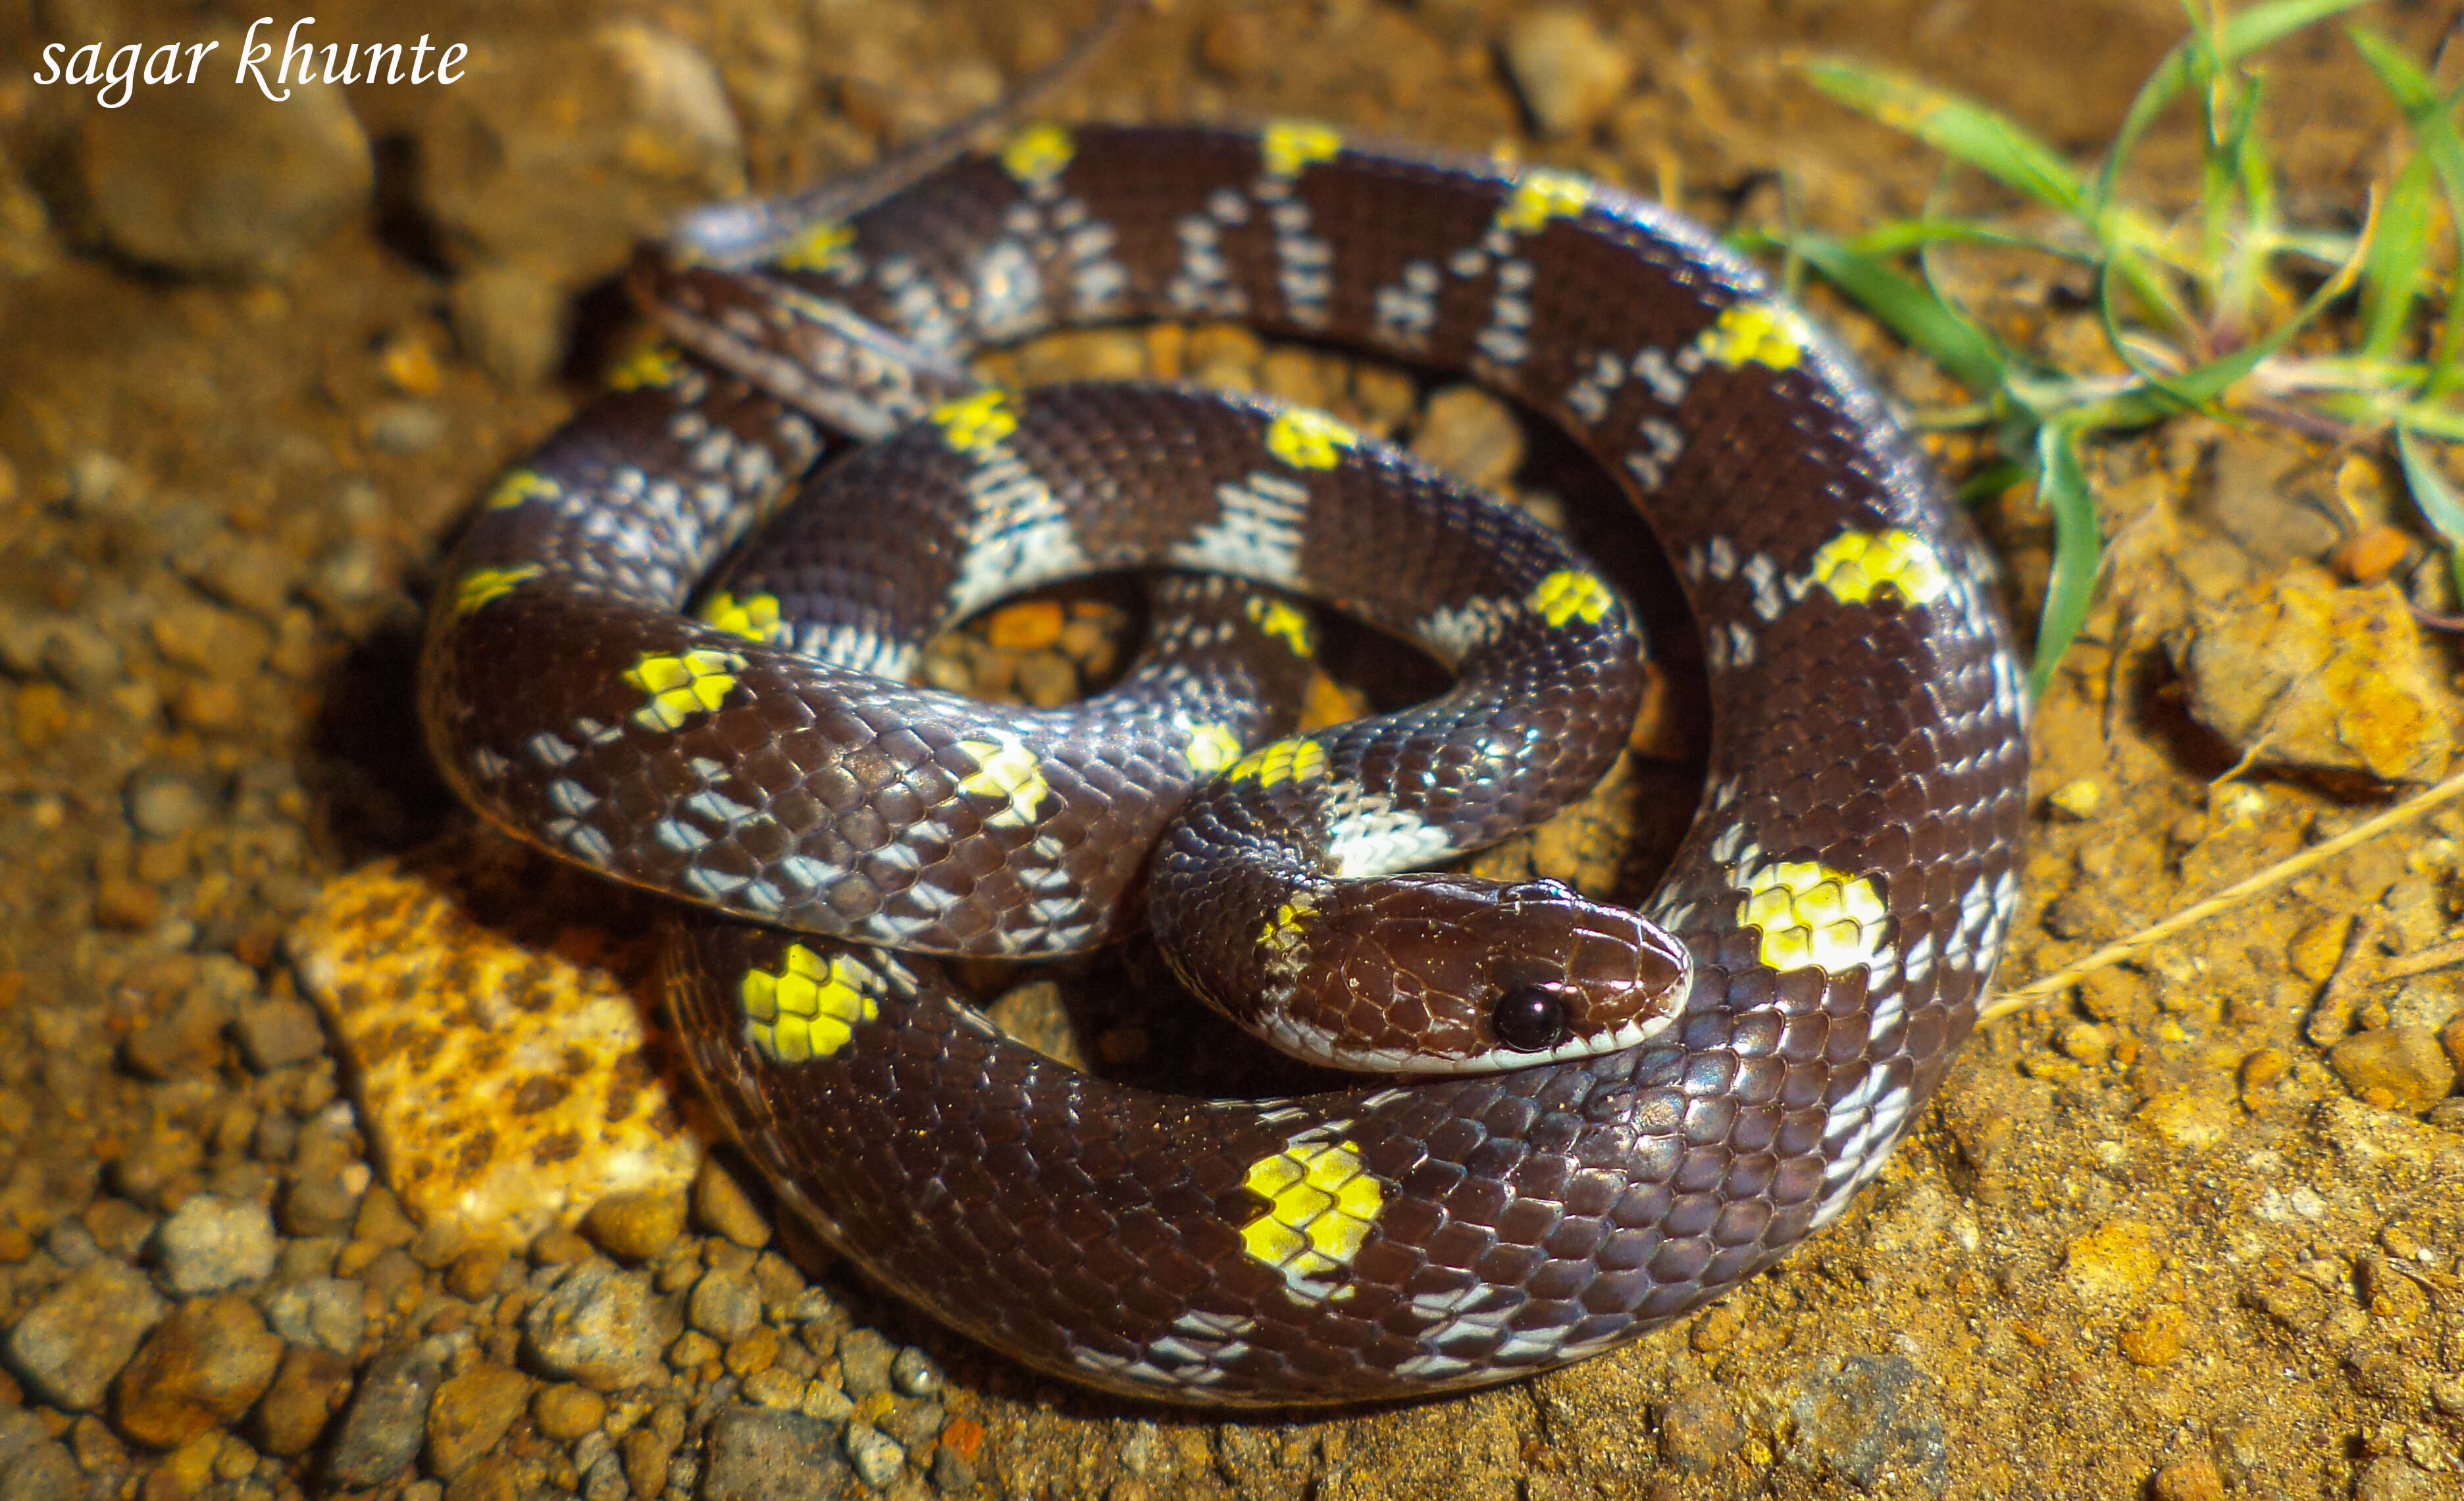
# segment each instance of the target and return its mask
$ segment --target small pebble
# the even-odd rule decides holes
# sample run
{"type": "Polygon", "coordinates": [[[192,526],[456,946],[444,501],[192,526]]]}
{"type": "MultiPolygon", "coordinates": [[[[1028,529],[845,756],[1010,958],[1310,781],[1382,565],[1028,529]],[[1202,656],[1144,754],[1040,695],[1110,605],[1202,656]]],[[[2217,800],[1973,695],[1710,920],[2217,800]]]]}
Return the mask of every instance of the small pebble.
{"type": "Polygon", "coordinates": [[[619,1444],[626,1475],[636,1496],[657,1496],[666,1489],[671,1460],[683,1430],[682,1411],[674,1406],[663,1406],[653,1413],[651,1422],[626,1434],[619,1444]]]}
{"type": "Polygon", "coordinates": [[[1680,1388],[1674,1397],[1654,1410],[1661,1459],[1683,1474],[1701,1474],[1720,1466],[1746,1445],[1749,1433],[1731,1401],[1710,1382],[1696,1381],[1680,1388]]]}
{"type": "Polygon", "coordinates": [[[417,1237],[418,1228],[403,1210],[399,1199],[388,1189],[377,1188],[361,1199],[352,1228],[352,1239],[386,1248],[407,1246],[417,1237]]]}
{"type": "Polygon", "coordinates": [[[159,764],[143,767],[129,778],[123,788],[123,801],[130,825],[143,836],[164,840],[188,831],[205,822],[214,811],[214,802],[195,776],[182,767],[159,764]]]}
{"type": "Polygon", "coordinates": [[[1067,657],[1056,651],[1039,651],[1019,660],[1015,681],[1020,697],[1032,707],[1055,708],[1071,701],[1079,695],[1079,681],[1075,666],[1067,657]]]}
{"type": "Polygon", "coordinates": [[[85,1268],[102,1259],[104,1254],[91,1229],[81,1219],[70,1218],[57,1222],[45,1233],[43,1249],[64,1267],[73,1269],[85,1268]]]}
{"type": "Polygon", "coordinates": [[[363,430],[370,444],[383,452],[399,454],[418,453],[438,445],[447,435],[448,424],[444,413],[429,404],[407,400],[383,403],[369,410],[363,421],[363,430]]]}
{"type": "Polygon", "coordinates": [[[765,1408],[795,1409],[802,1407],[808,1380],[781,1367],[773,1366],[745,1377],[741,1390],[748,1400],[765,1408]]]}
{"type": "Polygon", "coordinates": [[[2161,1138],[2177,1147],[2197,1151],[2218,1147],[2230,1138],[2239,1123],[2236,1099],[2197,1086],[2161,1091],[2148,1098],[2133,1117],[2161,1138]]]}
{"type": "Polygon", "coordinates": [[[341,1172],[316,1172],[293,1179],[278,1201],[281,1227],[291,1235],[315,1237],[332,1235],[352,1224],[361,1203],[341,1172]]]}
{"type": "Polygon", "coordinates": [[[1065,608],[1059,601],[1047,599],[1020,601],[998,608],[986,622],[986,637],[992,646],[1002,650],[1024,651],[1041,650],[1054,645],[1060,638],[1065,625],[1065,608]]]}
{"type": "Polygon", "coordinates": [[[92,1409],[167,1310],[146,1277],[121,1261],[99,1261],[75,1272],[37,1302],[6,1335],[7,1363],[33,1396],[52,1406],[77,1413],[92,1409]]]}
{"type": "Polygon", "coordinates": [[[870,1425],[859,1423],[848,1423],[842,1439],[842,1446],[859,1479],[874,1490],[885,1489],[903,1468],[906,1458],[905,1451],[895,1441],[870,1425]]]}
{"type": "Polygon", "coordinates": [[[902,1395],[916,1398],[928,1397],[937,1392],[941,1384],[941,1375],[930,1358],[918,1347],[901,1347],[891,1361],[889,1373],[890,1382],[902,1395]]]}
{"type": "Polygon", "coordinates": [[[2224,1501],[2226,1494],[2222,1477],[2212,1462],[2203,1458],[2190,1458],[2166,1466],[2155,1477],[2152,1488],[2158,1501],[2224,1501]]]}
{"type": "Polygon", "coordinates": [[[600,1428],[606,1418],[607,1403],[596,1391],[577,1383],[560,1382],[543,1386],[532,1397],[531,1411],[542,1434],[561,1443],[574,1441],[600,1428]]]}
{"type": "Polygon", "coordinates": [[[2440,1466],[2440,1473],[2434,1474],[2401,1454],[2380,1454],[2362,1463],[2354,1477],[2352,1494],[2354,1501],[2451,1501],[2453,1490],[2447,1484],[2446,1460],[2434,1450],[2425,1450],[2424,1457],[2427,1463],[2440,1466]]]}
{"type": "Polygon", "coordinates": [[[1946,1492],[1947,1461],[1936,1385],[1904,1355],[1884,1356],[1860,1355],[1820,1361],[1804,1379],[1804,1389],[1789,1406],[1789,1458],[1800,1468],[1843,1478],[1860,1490],[1876,1490],[1886,1475],[1896,1476],[1905,1493],[1946,1492]]]}
{"type": "Polygon", "coordinates": [[[778,1359],[782,1345],[776,1332],[765,1325],[757,1324],[745,1335],[728,1344],[721,1357],[724,1368],[740,1380],[769,1370],[778,1359]]]}
{"type": "Polygon", "coordinates": [[[449,1479],[497,1446],[528,1402],[532,1381],[520,1372],[484,1360],[440,1383],[431,1402],[426,1419],[426,1455],[429,1470],[449,1479]]]}
{"type": "Polygon", "coordinates": [[[561,1266],[577,1264],[592,1259],[593,1249],[589,1242],[572,1231],[561,1229],[552,1229],[536,1238],[528,1248],[528,1258],[536,1266],[561,1266]]]}
{"type": "Polygon", "coordinates": [[[519,265],[490,264],[473,269],[457,279],[451,290],[451,308],[454,333],[473,360],[500,386],[526,390],[546,382],[562,360],[565,346],[565,299],[556,282],[519,265]]]}
{"type": "Polygon", "coordinates": [[[815,1379],[807,1384],[799,1409],[807,1416],[834,1424],[845,1422],[855,1412],[855,1403],[844,1389],[825,1380],[815,1379]]]}
{"type": "Polygon", "coordinates": [[[1534,122],[1545,136],[1561,137],[1588,130],[1622,97],[1634,76],[1636,61],[1600,32],[1586,10],[1573,7],[1556,7],[1522,11],[1507,22],[1502,50],[1508,71],[1534,122]]]}
{"type": "Polygon", "coordinates": [[[446,1270],[445,1283],[447,1291],[455,1296],[473,1301],[480,1300],[496,1290],[512,1260],[504,1247],[483,1247],[467,1250],[455,1258],[446,1270]]]}
{"type": "MultiPolygon", "coordinates": [[[[340,87],[293,79],[286,101],[274,108],[251,90],[233,87],[196,87],[151,91],[144,108],[91,110],[83,118],[77,140],[78,165],[99,228],[115,250],[131,258],[183,273],[277,276],[307,250],[366,206],[375,178],[371,149],[340,87]]],[[[199,34],[221,45],[218,56],[236,56],[245,43],[240,33],[220,27],[199,34]]]]}
{"type": "Polygon", "coordinates": [[[2366,526],[2346,537],[2331,553],[2329,563],[2351,583],[2366,585],[2379,582],[2402,563],[2411,549],[2411,541],[2400,529],[2382,523],[2366,526]]]}
{"type": "Polygon", "coordinates": [[[421,1226],[406,1248],[410,1257],[428,1270],[442,1270],[457,1260],[468,1247],[469,1232],[459,1220],[441,1218],[421,1226]]]}
{"type": "Polygon", "coordinates": [[[417,397],[432,396],[442,387],[442,372],[433,351],[427,341],[414,334],[398,334],[386,340],[379,352],[378,366],[388,382],[406,395],[417,397]]]}
{"type": "Polygon", "coordinates": [[[931,1471],[934,1485],[946,1496],[960,1497],[973,1493],[978,1487],[979,1478],[975,1463],[945,1442],[935,1447],[931,1471]]]}
{"type": "Polygon", "coordinates": [[[629,1484],[626,1476],[621,1456],[611,1451],[597,1459],[586,1470],[583,1492],[585,1501],[627,1501],[631,1494],[629,1484]]]}
{"type": "Polygon", "coordinates": [[[41,652],[41,669],[58,679],[77,696],[88,699],[101,698],[121,683],[123,662],[121,648],[106,634],[78,621],[65,621],[55,626],[41,652]]]}
{"type": "Polygon", "coordinates": [[[219,1291],[262,1279],[273,1271],[278,1250],[272,1216],[262,1204],[200,1194],[184,1202],[154,1232],[154,1248],[166,1291],[182,1297],[219,1291]]]}
{"type": "Polygon", "coordinates": [[[2189,712],[2233,746],[2268,764],[2363,772],[2385,781],[2429,783],[2443,776],[2452,748],[2455,696],[2400,590],[2391,583],[2347,588],[2315,566],[2298,563],[2277,577],[2253,584],[2221,603],[2194,603],[2189,627],[2166,641],[2189,690],[2189,712]]]}
{"type": "Polygon", "coordinates": [[[289,553],[279,546],[267,542],[227,538],[208,547],[192,565],[183,569],[202,588],[216,599],[269,622],[275,621],[289,599],[295,569],[289,553]]]}
{"type": "Polygon", "coordinates": [[[621,1261],[637,1264],[654,1259],[677,1239],[684,1229],[688,1207],[685,1194],[646,1192],[610,1195],[595,1204],[582,1222],[581,1231],[602,1250],[621,1261]]]}
{"type": "Polygon", "coordinates": [[[708,1466],[701,1492],[710,1501],[824,1501],[845,1495],[847,1468],[832,1443],[833,1430],[826,1424],[786,1409],[732,1403],[721,1408],[712,1425],[707,1445],[708,1466]]]}
{"type": "Polygon", "coordinates": [[[299,1280],[275,1292],[265,1303],[266,1316],[276,1334],[291,1345],[319,1348],[346,1358],[357,1350],[365,1332],[364,1285],[356,1280],[319,1276],[299,1280]]]}
{"type": "Polygon", "coordinates": [[[549,1375],[574,1380],[603,1391],[615,1391],[663,1379],[661,1357],[680,1332],[681,1320],[671,1301],[657,1296],[645,1273],[620,1270],[605,1262],[590,1261],[576,1267],[524,1313],[524,1347],[534,1367],[549,1375]]]}
{"type": "Polygon", "coordinates": [[[2079,778],[2064,783],[2046,797],[2048,806],[2073,820],[2082,822],[2092,819],[2104,806],[2107,790],[2103,782],[2091,778],[2079,778]]]}
{"type": "Polygon", "coordinates": [[[671,1344],[666,1355],[667,1363],[678,1372],[690,1373],[719,1358],[722,1348],[708,1335],[696,1330],[688,1330],[671,1344]]]}
{"type": "Polygon", "coordinates": [[[430,1339],[380,1357],[360,1380],[326,1455],[323,1474],[334,1484],[352,1489],[366,1489],[397,1475],[413,1461],[425,1443],[427,1412],[443,1379],[447,1350],[442,1340],[430,1339]]]}
{"type": "Polygon", "coordinates": [[[842,1366],[842,1381],[848,1394],[859,1401],[890,1390],[891,1366],[895,1352],[890,1342],[873,1330],[857,1328],[848,1330],[840,1336],[838,1352],[842,1366]]]}
{"type": "MultiPolygon", "coordinates": [[[[912,1453],[937,1437],[947,1420],[944,1410],[938,1403],[930,1402],[890,1402],[876,1419],[879,1426],[912,1453]]],[[[874,1399],[876,1403],[884,1402],[884,1399],[874,1399]]]]}
{"type": "Polygon", "coordinates": [[[714,1157],[705,1159],[693,1185],[693,1209],[700,1225],[738,1246],[757,1249],[768,1244],[772,1229],[735,1179],[714,1157]]]}
{"type": "Polygon", "coordinates": [[[1501,400],[1476,386],[1461,385],[1437,391],[1429,399],[1419,427],[1410,446],[1414,455],[1470,485],[1493,489],[1506,485],[1524,462],[1525,439],[1520,423],[1501,400]]]}
{"type": "Polygon", "coordinates": [[[2118,1343],[2123,1357],[2137,1366],[2152,1369],[2168,1365],[2181,1356],[2188,1323],[2181,1309],[2170,1304],[2155,1308],[2144,1321],[2121,1335],[2118,1343]]]}
{"type": "Polygon", "coordinates": [[[114,1385],[114,1411],[118,1428],[131,1438],[156,1448],[171,1448],[241,1416],[269,1388],[284,1352],[282,1341],[267,1329],[258,1310],[240,1296],[197,1299],[178,1306],[155,1328],[114,1385]]]}
{"type": "Polygon", "coordinates": [[[240,1006],[233,1030],[244,1059],[253,1071],[264,1074],[306,1061],[323,1052],[326,1039],[318,1013],[309,1004],[293,998],[276,998],[240,1006]]]}
{"type": "Polygon", "coordinates": [[[162,898],[151,886],[123,877],[105,877],[97,887],[93,911],[95,922],[101,927],[132,932],[151,929],[161,920],[163,914],[162,898]]]}
{"type": "Polygon", "coordinates": [[[2161,1235],[2149,1225],[2127,1220],[2113,1220],[2071,1240],[2067,1247],[2064,1273],[2067,1281],[2083,1301],[2093,1304],[2118,1302],[2144,1291],[2162,1268],[2161,1235]]]}
{"type": "Polygon", "coordinates": [[[165,1080],[211,1069],[222,1061],[222,1031],[231,1014],[218,996],[193,989],[171,1013],[130,1032],[121,1053],[131,1070],[149,1079],[165,1080]]]}
{"type": "Polygon", "coordinates": [[[89,1493],[81,1468],[68,1447],[57,1443],[43,1440],[30,1446],[0,1470],[0,1501],[60,1501],[89,1493]]]}
{"type": "Polygon", "coordinates": [[[2354,1095],[2367,1103],[2410,1115],[2421,1115],[2454,1090],[2458,1070],[2434,1033],[2424,1027],[2402,1026],[2354,1033],[2329,1048],[2329,1063],[2354,1095]]]}
{"type": "Polygon", "coordinates": [[[2057,1035],[2057,1045],[2065,1055],[2080,1063],[2092,1066],[2102,1064],[2112,1056],[2112,1040],[2104,1028],[2093,1023],[2076,1023],[2062,1028],[2057,1035]]]}

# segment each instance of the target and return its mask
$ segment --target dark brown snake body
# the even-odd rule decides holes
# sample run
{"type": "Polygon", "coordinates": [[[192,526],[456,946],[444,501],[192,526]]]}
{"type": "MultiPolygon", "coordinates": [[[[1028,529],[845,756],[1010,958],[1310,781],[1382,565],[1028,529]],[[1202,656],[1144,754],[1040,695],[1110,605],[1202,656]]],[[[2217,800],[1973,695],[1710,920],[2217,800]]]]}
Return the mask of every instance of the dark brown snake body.
{"type": "MultiPolygon", "coordinates": [[[[1374,1400],[1501,1380],[1609,1350],[1769,1266],[1870,1181],[1967,1034],[2014,907],[2026,759],[2024,689],[1977,542],[1864,379],[1750,270],[1685,221],[1565,173],[1410,161],[1344,149],[1331,132],[1036,127],[836,222],[803,225],[758,268],[672,274],[680,331],[703,359],[643,362],[502,483],[465,541],[430,636],[423,698],[431,742],[465,797],[535,844],[749,918],[684,922],[666,977],[696,1070],[781,1195],[878,1279],[973,1336],[1066,1378],[1161,1401],[1257,1406],[1374,1400]],[[733,587],[675,614],[706,569],[824,444],[799,407],[869,436],[925,416],[975,503],[941,560],[940,612],[1039,581],[1097,533],[1027,443],[1040,404],[974,390],[957,371],[972,351],[1054,327],[1151,318],[1227,318],[1475,377],[1557,421],[1615,474],[1675,562],[1705,638],[1713,723],[1705,803],[1645,916],[1685,950],[1655,959],[1649,923],[1607,918],[1548,882],[1508,901],[1585,937],[1552,958],[1554,985],[1614,948],[1637,974],[1666,958],[1684,971],[1633,1045],[1496,1073],[1264,1101],[1180,1098],[1084,1077],[1001,1036],[922,962],[768,924],[890,941],[921,929],[938,952],[1059,952],[1099,937],[1199,758],[1161,755],[1201,718],[1244,744],[1272,728],[1246,696],[1277,671],[1259,653],[1202,670],[1165,644],[1149,676],[1180,695],[1165,717],[1133,693],[1078,706],[1079,728],[1113,752],[1066,763],[1034,716],[956,729],[943,699],[799,659],[779,643],[801,629],[834,659],[900,672],[901,604],[796,628],[733,587]],[[925,358],[873,359],[867,322],[925,358]]],[[[1449,755],[1313,762],[1342,729],[1252,752],[1229,779],[1332,796],[1293,835],[1322,860],[1369,844],[1458,848],[1433,834],[1486,781],[1529,813],[1563,803],[1572,764],[1604,765],[1617,731],[1505,707],[1419,724],[1449,755]],[[1370,769],[1402,779],[1375,806],[1339,801],[1370,769]]],[[[1331,573],[1380,571],[1308,485],[1331,431],[1304,422],[1304,442],[1243,460],[1168,561],[1311,591],[1331,573]]],[[[1155,916],[1217,947],[1191,979],[1265,954],[1335,952],[1361,915],[1210,894],[1211,840],[1249,816],[1209,790],[1165,839],[1155,916]]],[[[1455,659],[1616,612],[1567,569],[1429,583],[1451,597],[1350,603],[1455,659]]],[[[1136,394],[1075,400],[1116,462],[1140,437],[1136,394]]]]}

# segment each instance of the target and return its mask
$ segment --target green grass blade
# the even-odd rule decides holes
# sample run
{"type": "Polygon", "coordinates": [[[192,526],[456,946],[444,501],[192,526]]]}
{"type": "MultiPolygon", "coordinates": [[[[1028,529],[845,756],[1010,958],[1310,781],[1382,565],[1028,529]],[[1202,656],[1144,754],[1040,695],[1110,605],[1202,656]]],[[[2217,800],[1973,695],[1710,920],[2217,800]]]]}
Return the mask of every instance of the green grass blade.
{"type": "Polygon", "coordinates": [[[1917,138],[1953,159],[1968,164],[2025,196],[2065,213],[2080,213],[2087,185],[2068,161],[2011,119],[1965,98],[1904,76],[1840,61],[1803,64],[1807,78],[1834,99],[1917,138]]]}
{"type": "MultiPolygon", "coordinates": [[[[2215,401],[2262,362],[2277,354],[2353,285],[2376,240],[2380,218],[2374,204],[2372,216],[2365,226],[2356,254],[2321,285],[2297,312],[2255,340],[2228,354],[2174,375],[2140,369],[2151,386],[2188,407],[2204,407],[2215,401]]],[[[2128,347],[2116,336],[2116,346],[2128,358],[2128,347]]]]}
{"type": "Polygon", "coordinates": [[[2397,351],[2407,333],[2434,228],[2433,171],[2426,156],[2414,155],[2398,174],[2381,212],[2378,232],[2360,270],[2362,336],[2358,352],[2365,359],[2384,360],[2397,351]]]}
{"type": "Polygon", "coordinates": [[[2398,424],[2396,434],[2400,464],[2414,504],[2445,545],[2459,599],[2464,599],[2464,507],[2431,456],[2423,452],[2409,424],[2398,424]]]}
{"type": "Polygon", "coordinates": [[[2407,485],[2417,509],[2452,553],[2464,548],[2464,501],[2460,501],[2431,455],[2423,448],[2410,423],[2402,423],[2396,429],[2398,455],[2407,485]]]}
{"type": "Polygon", "coordinates": [[[2026,250],[2075,262],[2093,261],[2093,253],[2079,244],[2067,244],[1988,222],[1952,217],[1893,221],[1841,242],[1853,251],[1874,256],[1891,256],[1936,244],[1976,245],[2026,250]]]}
{"type": "Polygon", "coordinates": [[[2422,437],[2450,442],[2464,442],[2464,413],[2452,407],[2422,402],[2407,407],[2397,420],[2401,430],[2409,430],[2422,437]]]}
{"type": "MultiPolygon", "coordinates": [[[[2388,40],[2364,28],[2349,27],[2346,33],[2410,123],[2420,155],[2430,163],[2445,198],[2449,221],[2464,246],[2464,139],[2459,139],[2453,111],[2459,89],[2441,96],[2428,74],[2388,40]]],[[[2431,355],[2427,393],[2435,396],[2464,386],[2464,269],[2450,276],[2449,299],[2431,355]]]]}
{"type": "Polygon", "coordinates": [[[2396,45],[2369,28],[2350,26],[2345,33],[2395,103],[2410,119],[2436,107],[2439,101],[2437,91],[2430,76],[2396,45]]]}
{"type": "Polygon", "coordinates": [[[1790,238],[1796,254],[1859,304],[1932,359],[1976,394],[1989,397],[2004,386],[2009,358],[1988,333],[1935,295],[1880,258],[1860,253],[1826,236],[1804,232],[1790,238]]]}
{"type": "Polygon", "coordinates": [[[2031,473],[2026,466],[2008,458],[1998,459],[1961,483],[1955,491],[1955,497],[1965,503],[1973,503],[1992,497],[2031,478],[2031,473]]]}
{"type": "Polygon", "coordinates": [[[2171,50],[2143,84],[2126,114],[2096,179],[2088,204],[2099,211],[2111,203],[2114,185],[2126,156],[2157,116],[2202,74],[2270,45],[2287,35],[2363,3],[2366,0],[2274,0],[2226,19],[2213,49],[2204,35],[2188,38],[2171,50]],[[2211,60],[2215,52],[2222,53],[2221,60],[2211,60]]]}
{"type": "Polygon", "coordinates": [[[2045,425],[2037,431],[2036,461],[2039,498],[2053,511],[2056,544],[2046,601],[2038,623],[2036,646],[2031,679],[2033,692],[2041,696],[2061,656],[2076,639],[2088,614],[2100,567],[2101,540],[2093,497],[2086,479],[2079,445],[2081,433],[2074,424],[2061,423],[2045,425]]]}

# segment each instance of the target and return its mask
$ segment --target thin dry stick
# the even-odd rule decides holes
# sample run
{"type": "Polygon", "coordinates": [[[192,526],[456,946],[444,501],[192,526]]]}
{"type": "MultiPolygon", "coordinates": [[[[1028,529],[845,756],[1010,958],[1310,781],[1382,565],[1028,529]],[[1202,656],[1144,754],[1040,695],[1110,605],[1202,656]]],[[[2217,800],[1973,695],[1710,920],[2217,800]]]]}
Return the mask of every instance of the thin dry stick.
{"type": "Polygon", "coordinates": [[[2106,968],[2167,938],[2215,916],[2248,898],[2266,893],[2355,847],[2419,817],[2464,793],[2464,773],[2432,786],[2334,837],[2057,970],[2007,992],[1982,1009],[1980,1021],[1988,1024],[2044,1002],[2088,974],[2106,968]]]}
{"type": "Polygon", "coordinates": [[[2385,912],[2372,910],[2348,926],[2344,947],[2327,982],[2313,1004],[2307,1026],[2312,1039],[2324,1047],[2351,1029],[2357,996],[2379,979],[2371,958],[2387,924],[2385,912]],[[2322,1017],[2332,1028],[2323,1038],[2321,1034],[2322,1017]]]}
{"type": "Polygon", "coordinates": [[[2376,978],[2383,982],[2409,978],[2464,963],[2464,940],[2427,948],[2390,960],[2380,969],[2376,978]]]}

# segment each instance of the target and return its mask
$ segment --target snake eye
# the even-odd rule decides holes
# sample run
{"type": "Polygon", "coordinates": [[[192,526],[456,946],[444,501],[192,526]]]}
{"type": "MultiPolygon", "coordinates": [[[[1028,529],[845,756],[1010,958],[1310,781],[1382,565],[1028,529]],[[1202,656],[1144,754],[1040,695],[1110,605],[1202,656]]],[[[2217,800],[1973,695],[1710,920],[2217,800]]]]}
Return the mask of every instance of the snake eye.
{"type": "Polygon", "coordinates": [[[1508,988],[1498,997],[1491,1013],[1492,1031],[1507,1049],[1524,1052],[1537,1052],[1551,1048],[1564,1040],[1566,1029],[1562,1003],[1551,987],[1538,984],[1525,984],[1508,988]]]}

